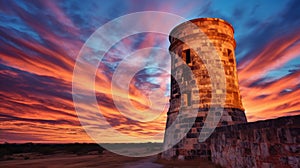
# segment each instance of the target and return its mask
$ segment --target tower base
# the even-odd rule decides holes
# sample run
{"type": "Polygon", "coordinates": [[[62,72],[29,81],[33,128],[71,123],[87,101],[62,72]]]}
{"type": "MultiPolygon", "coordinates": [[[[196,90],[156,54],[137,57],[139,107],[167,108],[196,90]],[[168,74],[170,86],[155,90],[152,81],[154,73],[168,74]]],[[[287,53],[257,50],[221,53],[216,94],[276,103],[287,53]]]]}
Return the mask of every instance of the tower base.
{"type": "MultiPolygon", "coordinates": [[[[198,115],[192,127],[183,139],[182,139],[175,145],[171,148],[163,152],[161,156],[164,159],[169,159],[188,160],[200,158],[206,158],[210,159],[211,153],[209,146],[209,138],[204,142],[199,142],[199,136],[203,126],[208,113],[208,109],[204,108],[205,109],[199,109],[198,115]]],[[[236,108],[224,108],[222,116],[218,126],[219,127],[237,124],[246,123],[247,121],[244,111],[236,108]]],[[[167,127],[172,124],[172,122],[176,119],[178,112],[176,113],[168,113],[168,120],[167,127]]],[[[171,136],[165,135],[165,144],[173,140],[167,138],[172,138],[181,132],[175,132],[173,133],[169,133],[173,135],[171,136]]],[[[178,126],[180,131],[180,124],[184,124],[184,118],[178,126]]]]}

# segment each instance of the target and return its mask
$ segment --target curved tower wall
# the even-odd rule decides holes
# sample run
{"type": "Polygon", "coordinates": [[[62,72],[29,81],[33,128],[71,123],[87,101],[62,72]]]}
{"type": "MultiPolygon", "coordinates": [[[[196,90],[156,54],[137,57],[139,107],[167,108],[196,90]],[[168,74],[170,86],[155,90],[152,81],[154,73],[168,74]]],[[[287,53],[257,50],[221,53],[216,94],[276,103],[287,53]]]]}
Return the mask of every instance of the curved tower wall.
{"type": "MultiPolygon", "coordinates": [[[[170,107],[168,112],[168,116],[166,128],[174,122],[179,111],[179,107],[185,108],[186,111],[192,108],[198,108],[198,112],[196,120],[193,126],[186,136],[176,145],[169,150],[164,152],[162,156],[166,158],[177,157],[193,158],[199,156],[206,156],[210,153],[205,143],[199,143],[198,140],[199,134],[207,116],[209,108],[214,106],[211,102],[212,93],[218,96],[225,95],[224,110],[218,126],[223,126],[243,123],[247,122],[240,94],[238,80],[236,65],[235,52],[236,43],[234,39],[234,30],[232,26],[224,20],[215,18],[200,18],[189,21],[198,26],[196,27],[186,23],[180,24],[171,31],[169,39],[171,43],[169,49],[170,53],[178,55],[191,70],[195,78],[194,79],[181,77],[182,73],[182,64],[176,57],[172,57],[171,68],[172,74],[176,75],[179,80],[171,79],[170,107]],[[199,57],[196,53],[214,54],[211,50],[212,45],[214,46],[223,65],[226,81],[226,89],[220,89],[212,90],[212,83],[209,75],[217,75],[212,73],[209,74],[205,65],[206,64],[213,64],[215,63],[213,59],[205,57],[199,57]],[[199,89],[199,97],[191,97],[191,94],[180,90],[179,85],[188,87],[189,83],[196,83],[199,89]],[[189,43],[189,46],[185,44],[179,39],[184,39],[184,41],[189,43]],[[184,102],[181,102],[182,95],[184,102]],[[203,34],[204,33],[207,37],[203,37],[203,34]],[[197,51],[192,50],[196,47],[197,51]],[[201,30],[203,33],[199,33],[201,30]]],[[[173,137],[165,135],[165,143],[171,141],[166,137],[173,137]]],[[[176,132],[170,133],[176,136],[176,132]]],[[[218,81],[214,83],[218,85],[218,81]]],[[[215,101],[217,103],[223,101],[215,101]]],[[[180,130],[180,123],[178,127],[180,130]]]]}

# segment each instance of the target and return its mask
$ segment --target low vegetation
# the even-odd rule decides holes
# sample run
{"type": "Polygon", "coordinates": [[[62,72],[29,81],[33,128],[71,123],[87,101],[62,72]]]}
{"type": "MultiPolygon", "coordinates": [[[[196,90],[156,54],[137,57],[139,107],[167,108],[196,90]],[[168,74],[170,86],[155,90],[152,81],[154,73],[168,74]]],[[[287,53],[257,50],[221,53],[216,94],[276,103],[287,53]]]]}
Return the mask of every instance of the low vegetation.
{"type": "MultiPolygon", "coordinates": [[[[67,153],[80,155],[84,155],[89,153],[90,152],[101,154],[103,153],[104,148],[103,148],[97,144],[87,143],[82,143],[62,144],[37,144],[31,143],[19,144],[3,143],[5,144],[0,144],[0,160],[5,160],[12,157],[8,157],[15,154],[26,153],[36,153],[38,154],[47,155],[59,153],[67,153]]],[[[28,158],[23,158],[26,159],[30,159],[28,158]]]]}

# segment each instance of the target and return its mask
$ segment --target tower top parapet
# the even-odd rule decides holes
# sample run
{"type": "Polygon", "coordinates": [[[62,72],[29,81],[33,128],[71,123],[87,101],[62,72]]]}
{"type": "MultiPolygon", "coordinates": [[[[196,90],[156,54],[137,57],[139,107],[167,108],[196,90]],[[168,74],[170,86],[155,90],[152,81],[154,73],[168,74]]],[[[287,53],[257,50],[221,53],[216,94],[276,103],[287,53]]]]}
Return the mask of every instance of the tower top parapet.
{"type": "Polygon", "coordinates": [[[177,40],[188,36],[195,36],[197,33],[199,38],[200,37],[199,30],[198,32],[199,28],[203,33],[210,39],[213,39],[218,38],[218,40],[224,40],[228,41],[232,44],[235,49],[236,45],[236,42],[234,38],[234,29],[232,25],[226,21],[222,19],[216,18],[197,18],[185,22],[180,24],[170,31],[169,40],[171,44],[175,44],[180,41],[177,40]]]}

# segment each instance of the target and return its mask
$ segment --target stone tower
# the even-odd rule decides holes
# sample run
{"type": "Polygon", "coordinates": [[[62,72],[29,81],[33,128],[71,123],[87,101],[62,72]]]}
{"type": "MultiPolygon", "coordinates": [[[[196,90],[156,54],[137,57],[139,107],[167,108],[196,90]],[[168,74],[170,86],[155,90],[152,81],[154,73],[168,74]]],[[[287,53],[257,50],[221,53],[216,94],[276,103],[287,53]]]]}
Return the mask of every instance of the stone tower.
{"type": "MultiPolygon", "coordinates": [[[[187,22],[179,25],[171,31],[169,39],[171,43],[169,49],[170,53],[178,55],[185,64],[185,67],[189,67],[195,78],[183,77],[176,80],[172,77],[171,80],[170,106],[167,120],[166,129],[174,122],[181,108],[187,111],[195,108],[199,111],[190,129],[184,137],[174,146],[162,153],[162,157],[168,159],[193,159],[199,157],[206,157],[210,155],[210,150],[205,142],[199,142],[198,138],[207,117],[209,109],[216,104],[211,103],[212,94],[219,95],[223,95],[225,100],[222,104],[224,108],[223,113],[217,111],[213,114],[220,116],[220,120],[217,124],[217,127],[242,123],[247,122],[243,107],[239,90],[235,56],[235,51],[236,43],[234,39],[234,30],[232,26],[224,20],[215,18],[197,18],[189,21],[195,26],[190,26],[187,22]],[[214,64],[214,60],[208,57],[199,57],[197,53],[212,53],[211,49],[207,46],[213,46],[219,58],[220,63],[224,69],[224,75],[226,82],[226,88],[222,89],[212,90],[211,76],[216,74],[209,73],[205,64],[214,64]],[[187,86],[193,83],[197,85],[199,93],[199,98],[192,97],[190,92],[186,91],[178,86],[187,86]],[[192,48],[185,44],[181,39],[191,44],[196,45],[192,48]],[[205,33],[205,38],[202,37],[205,33]],[[199,31],[203,32],[201,35],[199,31]]],[[[167,145],[180,130],[183,124],[185,124],[185,119],[181,117],[180,122],[176,123],[176,130],[172,132],[166,132],[164,142],[167,145]]],[[[182,74],[182,65],[177,58],[172,57],[171,67],[172,75],[179,76],[182,74]]]]}

